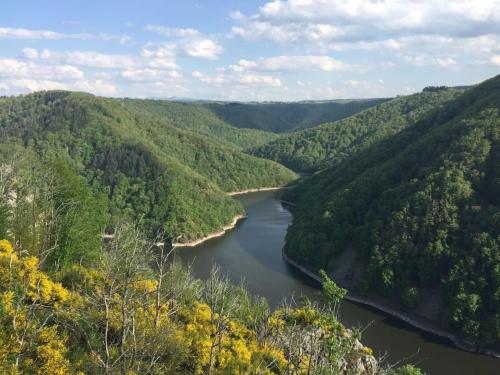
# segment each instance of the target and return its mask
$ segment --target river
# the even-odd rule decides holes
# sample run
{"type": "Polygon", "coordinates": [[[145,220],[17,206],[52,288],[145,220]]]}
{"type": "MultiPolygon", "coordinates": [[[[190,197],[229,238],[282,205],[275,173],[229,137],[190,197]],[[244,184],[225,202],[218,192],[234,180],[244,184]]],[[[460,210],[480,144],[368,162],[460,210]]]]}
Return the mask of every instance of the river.
{"type": "MultiPolygon", "coordinates": [[[[288,265],[282,258],[281,253],[287,228],[292,219],[291,214],[283,208],[275,192],[257,192],[235,197],[245,206],[248,217],[240,222],[237,227],[221,237],[210,240],[193,248],[178,248],[175,255],[187,264],[191,264],[193,273],[200,278],[206,278],[214,262],[218,264],[234,282],[239,283],[242,279],[251,292],[266,297],[272,307],[278,306],[285,297],[305,295],[312,299],[316,298],[318,291],[318,285],[288,265]]],[[[500,360],[487,356],[470,353],[454,348],[444,340],[412,328],[399,320],[362,306],[344,300],[340,310],[340,319],[347,327],[358,326],[367,327],[363,333],[362,340],[364,344],[373,348],[375,355],[387,353],[387,362],[393,363],[409,358],[407,362],[415,364],[429,374],[479,375],[500,374],[500,360]]]]}

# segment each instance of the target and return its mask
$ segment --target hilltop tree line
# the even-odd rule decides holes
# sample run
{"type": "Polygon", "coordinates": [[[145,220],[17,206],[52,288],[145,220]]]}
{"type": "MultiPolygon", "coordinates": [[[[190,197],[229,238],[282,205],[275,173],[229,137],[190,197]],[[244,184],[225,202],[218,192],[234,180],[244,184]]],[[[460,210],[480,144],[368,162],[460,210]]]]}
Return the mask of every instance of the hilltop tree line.
{"type": "Polygon", "coordinates": [[[361,150],[383,139],[398,133],[405,128],[413,124],[433,111],[439,110],[443,105],[459,95],[461,90],[448,89],[444,90],[425,90],[421,93],[396,98],[384,103],[360,112],[344,119],[285,135],[262,146],[251,149],[251,153],[257,156],[274,160],[298,172],[314,172],[340,163],[361,150]]]}

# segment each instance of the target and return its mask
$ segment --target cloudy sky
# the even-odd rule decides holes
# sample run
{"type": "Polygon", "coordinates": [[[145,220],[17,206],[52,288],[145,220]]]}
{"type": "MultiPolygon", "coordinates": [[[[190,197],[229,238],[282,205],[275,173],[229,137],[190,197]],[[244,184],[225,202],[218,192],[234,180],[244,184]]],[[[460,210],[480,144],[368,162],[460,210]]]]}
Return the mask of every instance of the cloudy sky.
{"type": "Polygon", "coordinates": [[[11,95],[46,89],[72,89],[106,96],[129,97],[182,97],[231,100],[289,100],[382,97],[415,92],[428,85],[452,85],[473,84],[500,73],[500,0],[285,0],[265,1],[243,0],[181,0],[105,0],[13,0],[4,2],[0,14],[0,95],[11,95]]]}

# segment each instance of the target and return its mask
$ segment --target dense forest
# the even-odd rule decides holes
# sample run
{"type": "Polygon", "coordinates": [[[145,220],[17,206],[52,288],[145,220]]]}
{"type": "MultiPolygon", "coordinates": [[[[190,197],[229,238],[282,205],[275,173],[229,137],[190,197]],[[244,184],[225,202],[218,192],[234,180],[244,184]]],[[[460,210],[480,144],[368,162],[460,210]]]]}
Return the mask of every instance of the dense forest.
{"type": "MultiPolygon", "coordinates": [[[[246,149],[263,145],[279,137],[274,132],[268,132],[255,129],[247,129],[233,126],[225,122],[209,109],[203,105],[195,103],[187,103],[162,100],[150,100],[124,99],[123,102],[127,107],[132,107],[146,115],[152,115],[160,118],[176,127],[198,133],[215,139],[237,147],[241,149],[246,149]]],[[[245,121],[242,117],[239,121],[245,121]]]]}
{"type": "MultiPolygon", "coordinates": [[[[236,145],[217,141],[216,136],[210,137],[174,126],[169,118],[146,113],[147,109],[136,109],[143,103],[101,98],[85,94],[53,91],[37,93],[25,96],[0,99],[0,136],[1,166],[15,173],[12,190],[19,175],[27,174],[34,162],[25,160],[28,156],[44,165],[56,162],[66,165],[73,173],[83,177],[94,193],[106,196],[109,215],[109,228],[121,220],[140,221],[150,236],[160,234],[177,242],[201,237],[220,228],[231,221],[234,216],[242,213],[242,207],[224,193],[252,188],[284,185],[295,178],[295,174],[276,163],[244,154],[236,145]]],[[[194,113],[193,121],[203,123],[203,118],[194,113]]]]}
{"type": "Polygon", "coordinates": [[[312,172],[330,166],[336,165],[358,151],[382,139],[393,135],[424,117],[433,110],[437,110],[447,102],[458,96],[463,90],[449,89],[444,87],[439,90],[426,89],[421,93],[396,98],[344,119],[319,125],[313,128],[287,134],[262,146],[254,148],[251,152],[255,155],[277,161],[297,172],[312,172]]]}
{"type": "Polygon", "coordinates": [[[365,109],[378,105],[389,99],[362,99],[358,100],[342,100],[303,102],[237,103],[207,103],[203,104],[225,122],[237,128],[258,129],[269,132],[280,133],[289,132],[312,127],[323,123],[335,121],[344,118],[348,117],[365,109]]]}
{"type": "MultiPolygon", "coordinates": [[[[288,232],[285,251],[292,258],[315,270],[345,268],[346,254],[355,254],[345,278],[358,293],[388,297],[410,311],[425,304],[430,291],[437,292],[439,299],[433,302],[439,309],[437,319],[465,339],[475,342],[479,347],[499,345],[500,339],[500,75],[459,94],[442,89],[428,90],[412,99],[433,95],[433,101],[445,94],[446,102],[437,109],[421,112],[415,119],[415,123],[396,134],[373,143],[347,158],[307,179],[285,198],[295,201],[294,220],[288,232]]],[[[380,106],[390,106],[393,101],[380,106]]]]}

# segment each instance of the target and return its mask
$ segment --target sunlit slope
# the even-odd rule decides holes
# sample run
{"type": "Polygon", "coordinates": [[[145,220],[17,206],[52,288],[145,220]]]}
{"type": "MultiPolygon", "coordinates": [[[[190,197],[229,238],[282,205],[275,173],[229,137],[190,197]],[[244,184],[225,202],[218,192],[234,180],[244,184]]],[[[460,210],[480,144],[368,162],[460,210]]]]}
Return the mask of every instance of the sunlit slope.
{"type": "Polygon", "coordinates": [[[426,116],[460,94],[463,90],[449,89],[435,91],[428,91],[408,96],[399,97],[341,120],[323,124],[313,128],[285,135],[265,145],[252,150],[252,154],[277,161],[296,171],[309,172],[337,164],[356,152],[380,140],[395,134],[426,116]]]}
{"type": "Polygon", "coordinates": [[[337,256],[347,251],[354,251],[363,272],[352,270],[356,288],[363,292],[374,292],[412,308],[419,306],[423,292],[435,288],[440,291],[443,324],[452,326],[462,335],[483,345],[497,344],[500,336],[500,195],[500,75],[466,92],[399,133],[367,147],[346,160],[313,176],[287,197],[296,201],[293,224],[287,234],[286,253],[292,258],[314,269],[336,265],[337,256]]]}
{"type": "Polygon", "coordinates": [[[177,240],[197,238],[226,224],[237,214],[242,212],[242,208],[223,192],[266,186],[277,186],[285,184],[295,178],[293,173],[276,163],[244,154],[234,147],[205,136],[180,129],[159,118],[153,117],[124,104],[122,100],[100,98],[81,93],[59,92],[45,92],[12,98],[1,98],[0,103],[0,122],[1,142],[5,145],[14,143],[33,150],[42,158],[63,158],[78,169],[96,189],[106,191],[109,199],[111,218],[125,217],[142,221],[152,233],[161,230],[177,240]]]}

